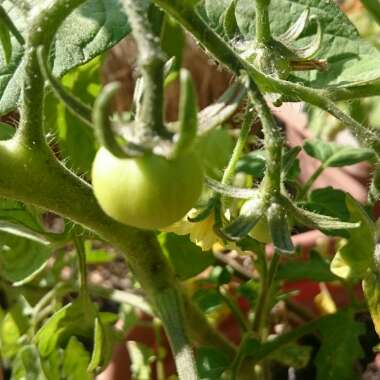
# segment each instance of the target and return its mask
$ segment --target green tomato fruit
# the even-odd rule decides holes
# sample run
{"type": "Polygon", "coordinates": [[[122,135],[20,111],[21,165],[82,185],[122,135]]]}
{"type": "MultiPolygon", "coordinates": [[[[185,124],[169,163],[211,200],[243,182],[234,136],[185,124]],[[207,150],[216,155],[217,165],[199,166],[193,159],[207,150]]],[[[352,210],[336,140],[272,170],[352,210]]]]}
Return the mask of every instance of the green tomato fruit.
{"type": "Polygon", "coordinates": [[[212,130],[198,138],[195,144],[195,149],[201,160],[207,175],[215,179],[220,179],[224,170],[228,163],[232,153],[234,145],[233,139],[225,128],[212,129],[212,130]]]}
{"type": "Polygon", "coordinates": [[[104,211],[113,218],[125,224],[144,229],[157,229],[168,226],[182,218],[193,206],[201,194],[203,183],[203,171],[200,161],[194,153],[190,153],[171,160],[151,154],[147,154],[141,157],[126,159],[120,159],[111,154],[107,149],[101,148],[96,155],[92,169],[92,178],[95,197],[104,211]]]}

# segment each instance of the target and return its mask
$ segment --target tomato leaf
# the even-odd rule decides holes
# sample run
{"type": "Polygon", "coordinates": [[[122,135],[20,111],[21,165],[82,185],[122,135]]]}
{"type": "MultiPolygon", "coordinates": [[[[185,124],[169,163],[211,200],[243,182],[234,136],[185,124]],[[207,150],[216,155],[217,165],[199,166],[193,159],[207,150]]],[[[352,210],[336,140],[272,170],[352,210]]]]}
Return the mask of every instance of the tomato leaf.
{"type": "Polygon", "coordinates": [[[229,367],[231,363],[230,359],[221,352],[216,349],[207,347],[199,347],[196,352],[196,360],[198,371],[199,376],[201,380],[219,380],[224,371],[229,367]]]}
{"type": "Polygon", "coordinates": [[[66,348],[64,352],[62,366],[62,373],[65,378],[70,378],[74,380],[91,380],[92,378],[91,374],[87,371],[87,367],[90,360],[90,356],[83,344],[79,341],[77,337],[72,336],[69,340],[66,348]]]}
{"type": "Polygon", "coordinates": [[[306,140],[304,144],[304,151],[310,156],[318,160],[326,167],[340,167],[352,165],[364,161],[370,160],[374,158],[374,152],[372,149],[351,147],[331,143],[327,143],[321,140],[306,140]]]}
{"type": "Polygon", "coordinates": [[[278,270],[277,276],[279,280],[296,281],[305,279],[309,279],[318,282],[323,282],[336,281],[337,277],[331,272],[329,267],[329,263],[322,258],[316,251],[312,251],[308,260],[294,262],[293,260],[289,260],[281,264],[278,270]]]}
{"type": "Polygon", "coordinates": [[[45,244],[25,238],[7,233],[0,232],[0,273],[9,281],[18,286],[30,281],[45,268],[48,260],[51,255],[52,251],[51,247],[46,243],[45,244]]]}
{"type": "MultiPolygon", "coordinates": [[[[378,63],[380,56],[380,52],[368,42],[360,38],[359,33],[346,16],[333,1],[307,0],[272,0],[269,7],[269,13],[271,29],[274,36],[278,36],[285,32],[299,17],[305,10],[310,9],[311,15],[317,17],[323,29],[323,43],[315,58],[328,60],[328,71],[321,73],[315,70],[304,73],[298,76],[312,87],[323,88],[330,85],[339,85],[343,86],[348,83],[370,81],[380,77],[380,69],[378,63]]],[[[255,2],[248,0],[238,0],[236,7],[236,19],[242,37],[247,40],[252,40],[255,35],[255,2]]],[[[315,23],[311,23],[297,41],[297,46],[307,46],[315,35],[315,23]]],[[[223,12],[222,8],[225,2],[211,0],[207,3],[214,2],[220,4],[213,13],[213,20],[217,21],[217,15],[223,12]]]]}
{"type": "Polygon", "coordinates": [[[0,334],[1,352],[2,358],[7,359],[12,359],[17,353],[20,349],[22,345],[20,339],[25,333],[29,327],[29,319],[22,307],[20,303],[16,303],[11,306],[6,314],[2,316],[0,327],[0,334]]]}
{"type": "MultiPolygon", "coordinates": [[[[89,127],[75,115],[67,109],[65,105],[57,99],[53,93],[49,92],[45,100],[45,124],[49,132],[56,136],[62,158],[66,161],[67,165],[75,171],[81,173],[89,173],[93,161],[98,147],[93,130],[89,127]],[[77,149],[79,145],[82,149],[77,149]]],[[[93,104],[101,89],[100,78],[100,74],[102,59],[96,58],[91,61],[71,71],[64,76],[61,81],[62,85],[86,104],[91,105],[93,104]]]]}
{"type": "Polygon", "coordinates": [[[269,357],[271,359],[279,362],[289,367],[298,368],[296,369],[302,368],[306,366],[310,360],[311,355],[312,351],[312,347],[300,345],[296,343],[291,343],[281,347],[273,352],[269,357]]]}
{"type": "Polygon", "coordinates": [[[374,324],[376,332],[380,337],[380,276],[378,271],[370,271],[366,276],[363,281],[363,289],[367,302],[371,315],[372,320],[374,324]]]}
{"type": "Polygon", "coordinates": [[[72,336],[75,336],[87,339],[91,339],[93,335],[95,314],[94,308],[90,307],[90,303],[83,304],[83,299],[78,299],[71,303],[66,305],[50,317],[36,334],[35,339],[40,352],[41,356],[45,357],[52,353],[56,348],[66,346],[72,336]]]}
{"type": "MultiPolygon", "coordinates": [[[[82,65],[111,47],[130,32],[127,17],[119,0],[89,0],[73,12],[63,23],[57,33],[51,55],[54,59],[53,66],[53,73],[59,77],[78,65],[82,65]]],[[[8,66],[4,59],[0,59],[0,114],[5,114],[16,108],[19,99],[23,77],[23,65],[24,47],[12,38],[12,54],[8,66]]],[[[18,2],[7,2],[3,4],[5,11],[9,14],[17,28],[25,35],[29,17],[28,12],[37,12],[39,7],[43,6],[43,0],[32,1],[28,0],[27,4],[31,11],[25,11],[18,2]]]]}
{"type": "Polygon", "coordinates": [[[340,248],[331,263],[331,271],[336,275],[345,279],[352,278],[363,278],[366,274],[368,269],[372,267],[374,263],[373,258],[375,247],[375,228],[374,224],[360,204],[349,195],[347,193],[346,198],[346,204],[351,216],[350,220],[360,222],[360,227],[356,229],[350,230],[350,237],[346,243],[340,248]]]}
{"type": "Polygon", "coordinates": [[[352,311],[343,311],[332,315],[324,320],[319,327],[322,339],[322,345],[315,359],[315,363],[317,368],[317,380],[352,380],[359,379],[359,375],[355,371],[355,362],[364,355],[359,342],[359,336],[364,333],[364,325],[355,321],[352,311]]]}
{"type": "Polygon", "coordinates": [[[179,277],[183,280],[185,280],[193,277],[200,273],[215,262],[213,255],[209,252],[205,252],[199,247],[190,241],[189,236],[180,236],[173,233],[161,233],[159,236],[159,240],[165,254],[169,259],[179,277]]]}

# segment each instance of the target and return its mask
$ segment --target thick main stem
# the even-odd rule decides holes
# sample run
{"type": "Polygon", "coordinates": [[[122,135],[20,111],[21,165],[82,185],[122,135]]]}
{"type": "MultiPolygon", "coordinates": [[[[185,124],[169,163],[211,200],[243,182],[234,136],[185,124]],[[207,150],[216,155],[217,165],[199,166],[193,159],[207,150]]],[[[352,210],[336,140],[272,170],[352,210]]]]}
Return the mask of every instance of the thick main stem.
{"type": "Polygon", "coordinates": [[[21,123],[16,135],[12,140],[0,141],[0,196],[17,200],[49,210],[82,225],[124,252],[129,266],[144,289],[149,300],[155,310],[159,309],[158,304],[158,296],[172,289],[180,298],[185,310],[183,316],[185,326],[196,344],[216,346],[232,358],[235,348],[211,327],[203,315],[184,292],[172,268],[162,252],[160,246],[154,233],[135,229],[119,223],[110,218],[101,210],[94,196],[90,185],[65,168],[54,156],[46,144],[43,127],[44,81],[38,63],[36,48],[41,45],[46,47],[47,52],[61,21],[77,6],[86,0],[59,0],[40,12],[32,22],[27,39],[26,63],[21,112],[21,123]]]}

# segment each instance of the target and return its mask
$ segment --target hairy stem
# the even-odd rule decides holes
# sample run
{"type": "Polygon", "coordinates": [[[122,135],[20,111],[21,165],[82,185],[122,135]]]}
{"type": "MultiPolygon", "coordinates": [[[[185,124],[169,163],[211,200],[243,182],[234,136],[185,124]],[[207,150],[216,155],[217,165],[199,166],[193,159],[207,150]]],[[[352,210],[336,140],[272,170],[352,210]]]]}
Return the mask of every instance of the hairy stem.
{"type": "Polygon", "coordinates": [[[40,10],[37,15],[31,21],[26,40],[25,53],[25,78],[22,84],[22,101],[20,111],[20,125],[17,133],[22,137],[22,143],[34,149],[38,146],[46,145],[43,127],[43,102],[36,102],[35,97],[43,93],[45,82],[39,66],[37,51],[37,46],[45,46],[45,53],[47,54],[56,32],[63,21],[75,8],[85,2],[85,0],[57,0],[52,4],[40,10]]]}
{"type": "Polygon", "coordinates": [[[222,184],[230,184],[232,178],[235,173],[236,166],[247,143],[250,132],[251,131],[254,117],[254,113],[252,105],[248,104],[246,108],[243,124],[239,134],[239,136],[235,146],[229,162],[224,172],[222,180],[222,184]]]}
{"type": "Polygon", "coordinates": [[[166,134],[163,119],[164,100],[163,96],[164,76],[163,71],[165,62],[165,58],[160,46],[159,37],[155,35],[152,26],[147,17],[147,9],[141,0],[123,0],[128,17],[132,28],[132,32],[137,44],[139,52],[138,62],[142,73],[144,84],[144,91],[142,103],[141,112],[137,117],[141,122],[143,129],[154,131],[162,136],[166,134]]]}
{"type": "Polygon", "coordinates": [[[340,110],[332,100],[348,99],[357,97],[366,95],[364,91],[368,90],[370,96],[380,95],[380,84],[378,81],[371,84],[356,85],[345,89],[338,89],[318,90],[306,87],[302,85],[274,78],[259,71],[253,66],[246,62],[223,40],[206,24],[193,8],[180,0],[154,0],[156,4],[163,8],[168,13],[179,21],[186,29],[190,31],[199,42],[222,64],[226,65],[235,75],[240,75],[243,70],[259,85],[264,85],[268,91],[287,95],[293,98],[305,101],[326,111],[335,117],[351,129],[358,138],[368,146],[370,144],[378,152],[380,152],[380,143],[375,135],[365,129],[362,125],[340,110]]]}
{"type": "Polygon", "coordinates": [[[271,0],[256,0],[256,38],[256,42],[259,44],[265,44],[271,41],[271,37],[268,8],[271,0]]]}
{"type": "Polygon", "coordinates": [[[307,181],[303,186],[298,196],[298,199],[301,200],[307,195],[315,181],[316,181],[325,169],[324,164],[320,165],[310,177],[307,181]]]}

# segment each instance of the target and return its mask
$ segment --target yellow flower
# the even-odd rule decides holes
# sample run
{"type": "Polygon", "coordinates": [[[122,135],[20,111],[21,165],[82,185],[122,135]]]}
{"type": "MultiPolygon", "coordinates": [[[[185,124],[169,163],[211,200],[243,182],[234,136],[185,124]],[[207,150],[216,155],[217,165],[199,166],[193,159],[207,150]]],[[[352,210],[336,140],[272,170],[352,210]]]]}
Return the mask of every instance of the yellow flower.
{"type": "Polygon", "coordinates": [[[217,244],[230,249],[236,248],[234,243],[224,244],[223,240],[215,233],[214,228],[215,220],[213,212],[205,219],[199,222],[189,222],[188,217],[192,218],[196,216],[198,212],[196,209],[191,209],[185,217],[179,221],[165,228],[161,229],[161,231],[168,232],[172,232],[178,235],[189,235],[191,241],[200,247],[203,251],[207,251],[213,248],[214,245],[217,244]]]}

